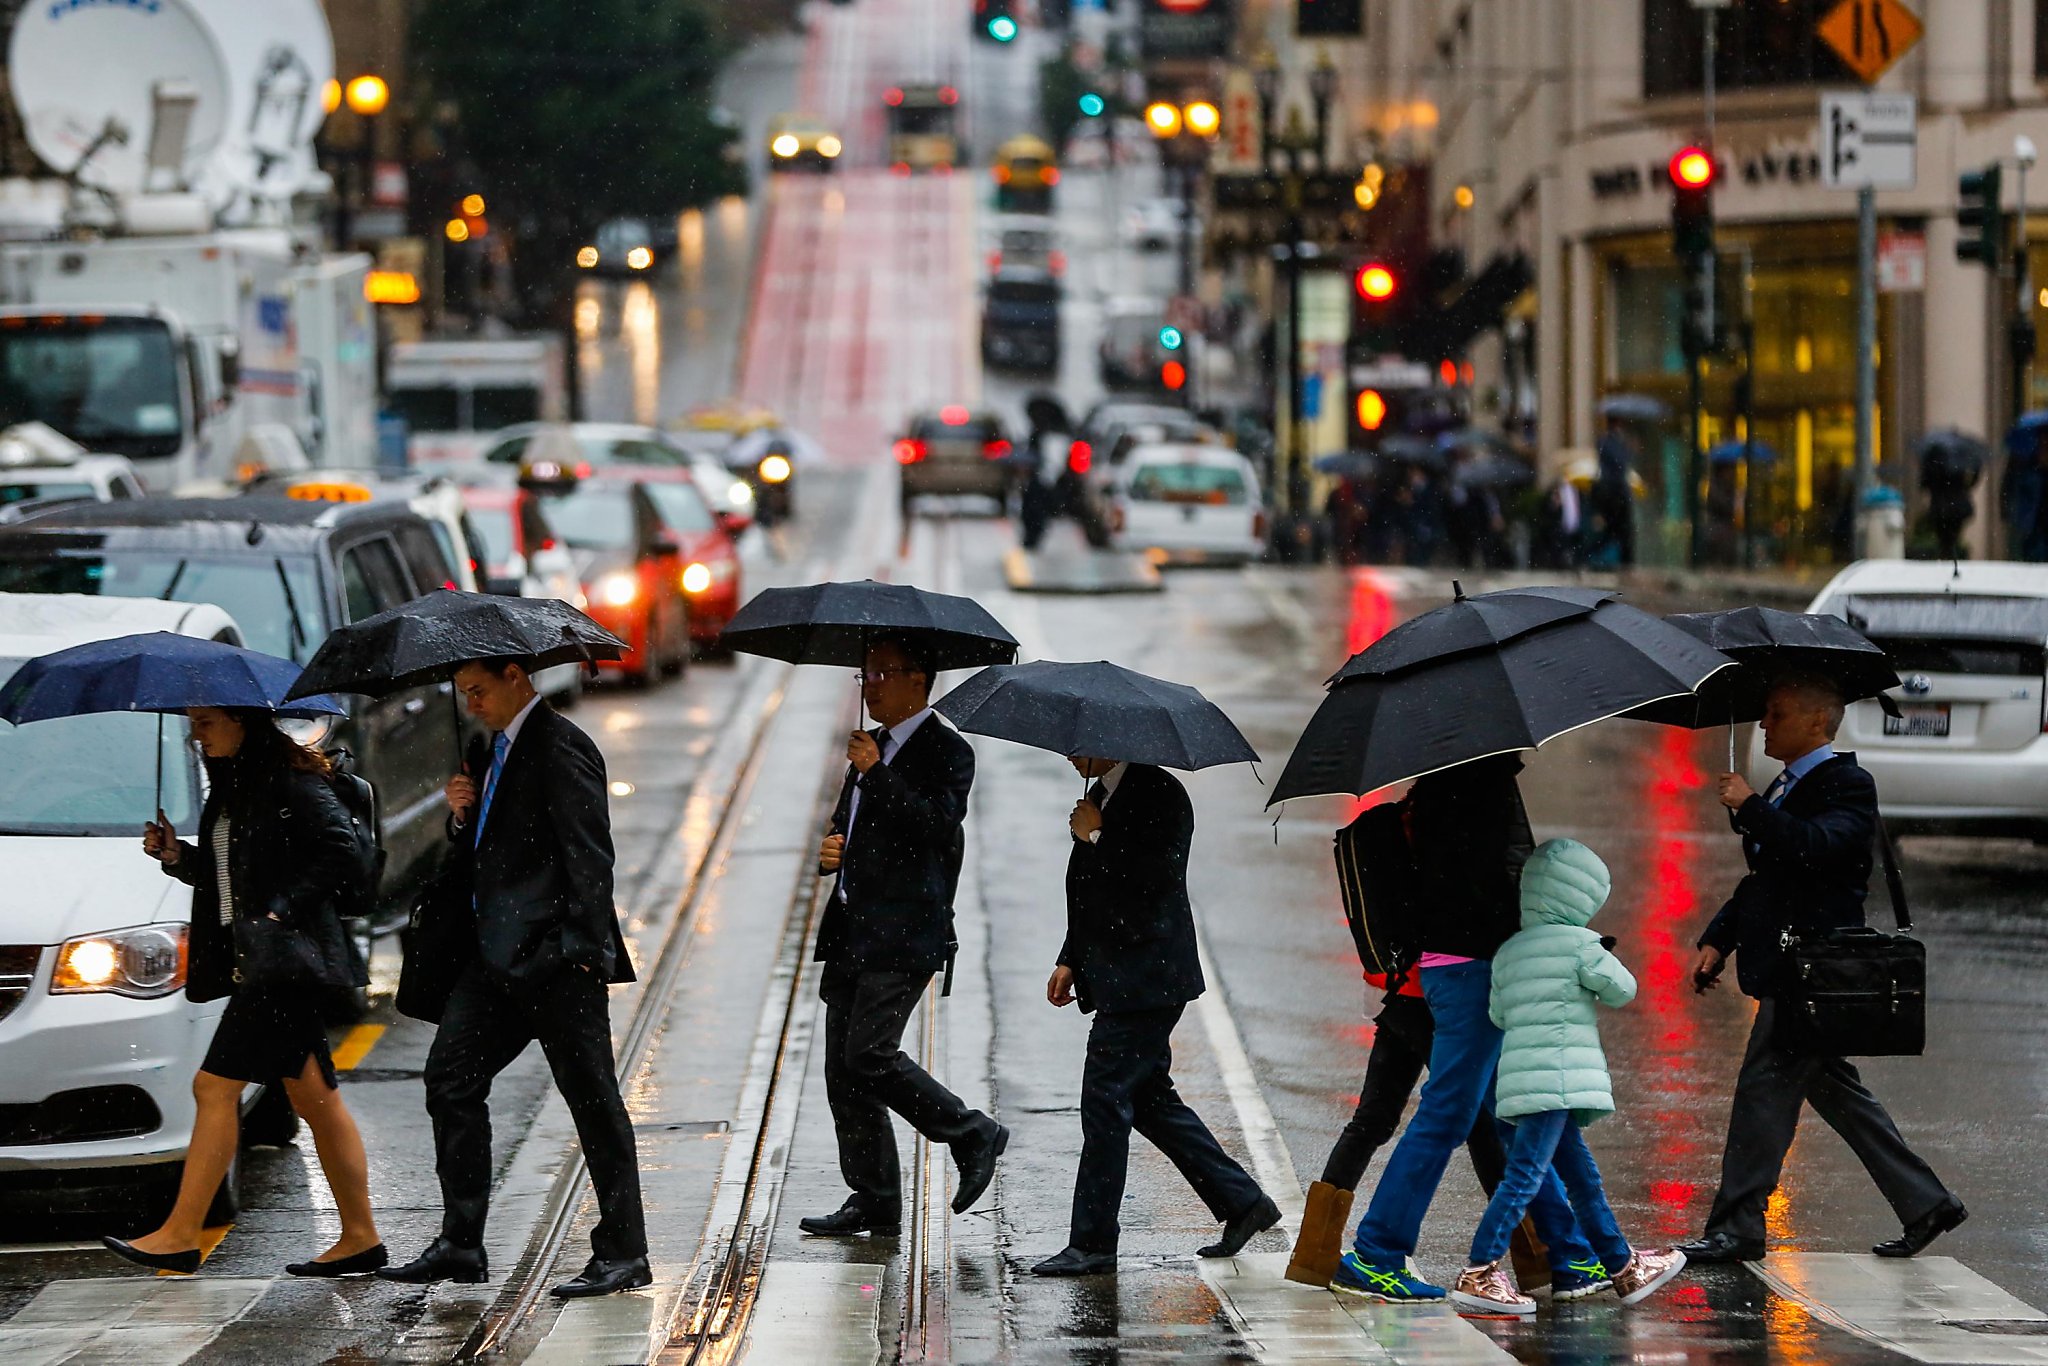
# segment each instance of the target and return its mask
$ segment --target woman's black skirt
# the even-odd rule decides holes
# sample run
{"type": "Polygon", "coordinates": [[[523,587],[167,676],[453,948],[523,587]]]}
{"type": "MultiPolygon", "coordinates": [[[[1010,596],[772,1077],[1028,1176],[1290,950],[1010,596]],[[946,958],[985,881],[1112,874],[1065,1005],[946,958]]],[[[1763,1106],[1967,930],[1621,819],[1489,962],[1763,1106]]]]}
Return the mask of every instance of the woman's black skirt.
{"type": "Polygon", "coordinates": [[[329,1088],[338,1084],[316,992],[285,993],[239,990],[230,998],[201,1068],[214,1075],[246,1082],[272,1084],[301,1077],[308,1057],[315,1058],[329,1088]]]}

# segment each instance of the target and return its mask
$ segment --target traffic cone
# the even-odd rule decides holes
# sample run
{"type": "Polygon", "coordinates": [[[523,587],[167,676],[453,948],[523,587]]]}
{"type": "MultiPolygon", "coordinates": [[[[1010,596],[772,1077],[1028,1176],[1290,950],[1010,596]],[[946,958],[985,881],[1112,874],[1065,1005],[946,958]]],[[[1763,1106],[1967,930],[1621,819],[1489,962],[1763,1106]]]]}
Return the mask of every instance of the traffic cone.
{"type": "Polygon", "coordinates": [[[1308,1189],[1301,1231],[1285,1274],[1288,1280],[1326,1288],[1334,1275],[1340,1255],[1342,1241],[1354,1197],[1354,1191],[1339,1188],[1323,1181],[1315,1181],[1308,1189]]]}

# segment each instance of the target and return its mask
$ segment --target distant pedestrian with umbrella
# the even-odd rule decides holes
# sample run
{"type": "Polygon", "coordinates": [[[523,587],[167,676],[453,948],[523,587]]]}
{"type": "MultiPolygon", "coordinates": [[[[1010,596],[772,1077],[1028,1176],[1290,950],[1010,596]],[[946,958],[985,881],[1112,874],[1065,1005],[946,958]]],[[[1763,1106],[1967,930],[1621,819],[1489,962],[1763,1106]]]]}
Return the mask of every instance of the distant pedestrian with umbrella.
{"type": "Polygon", "coordinates": [[[489,1277],[483,1240],[493,1176],[489,1100],[493,1080],[532,1043],[538,1040],[574,1122],[597,1196],[599,1219],[591,1231],[592,1257],[581,1273],[551,1289],[561,1299],[601,1295],[651,1284],[634,1134],[616,1079],[606,988],[635,978],[613,902],[614,861],[604,757],[587,735],[538,696],[531,677],[545,667],[620,656],[625,643],[565,602],[441,591],[334,631],[310,660],[299,687],[377,695],[444,680],[491,736],[475,738],[444,790],[449,846],[446,861],[416,910],[399,991],[400,1011],[438,1024],[423,1077],[443,1203],[442,1230],[418,1257],[379,1276],[404,1283],[480,1283],[489,1277]]]}
{"type": "Polygon", "coordinates": [[[1983,442],[1950,427],[1929,434],[1920,442],[1919,482],[1926,499],[1927,519],[1935,537],[1937,557],[1952,559],[1960,557],[1962,536],[1975,511],[1975,490],[1980,480],[1988,454],[1983,442]]]}
{"type": "Polygon", "coordinates": [[[1115,1271],[1131,1132],[1145,1136],[1173,1162],[1223,1227],[1219,1240],[1198,1250],[1202,1257],[1234,1257],[1255,1235],[1281,1221],[1281,1211],[1177,1093],[1171,1075],[1171,1036],[1187,1004],[1205,991],[1187,882],[1195,819],[1189,796],[1166,766],[1194,769],[1258,758],[1226,716],[1196,690],[1102,663],[1041,662],[988,669],[948,695],[941,708],[965,729],[1062,753],[1090,786],[1068,817],[1067,934],[1046,987],[1049,1003],[1093,1012],[1080,1106],[1083,1140],[1066,1248],[1032,1267],[1041,1276],[1089,1275],[1115,1271]]]}
{"type": "Polygon", "coordinates": [[[837,1212],[801,1218],[799,1228],[813,1235],[896,1237],[902,1224],[900,1174],[891,1111],[951,1152],[959,1175],[951,1208],[963,1214],[986,1192],[1010,1132],[992,1117],[969,1107],[903,1052],[902,1035],[934,975],[944,970],[949,991],[954,952],[953,903],[964,854],[964,825],[974,773],[973,748],[933,713],[929,699],[938,672],[1009,661],[1018,644],[979,604],[961,597],[868,580],[766,590],[748,603],[722,633],[729,648],[794,662],[856,668],[865,714],[877,724],[847,737],[848,770],[819,849],[818,872],[831,881],[814,953],[825,965],[819,988],[825,1007],[825,1079],[848,1197],[837,1212]]]}
{"type": "Polygon", "coordinates": [[[313,1259],[286,1267],[293,1276],[332,1277],[371,1273],[387,1261],[372,1211],[364,1144],[340,1093],[319,1005],[323,991],[366,985],[368,972],[340,916],[342,896],[366,875],[353,822],[329,782],[330,760],[278,730],[277,715],[334,715],[341,709],[325,697],[287,705],[284,696],[300,675],[297,664],[227,644],[161,632],[90,643],[27,662],[0,691],[0,716],[17,723],[104,711],[184,712],[210,778],[194,841],[182,840],[161,808],[143,830],[142,850],[193,892],[184,991],[194,1003],[229,998],[193,1086],[195,1114],[176,1201],[162,1225],[133,1240],[103,1237],[108,1249],[149,1269],[190,1274],[201,1265],[203,1222],[238,1148],[241,1095],[250,1083],[281,1086],[312,1135],[342,1223],[339,1239],[313,1259]]]}

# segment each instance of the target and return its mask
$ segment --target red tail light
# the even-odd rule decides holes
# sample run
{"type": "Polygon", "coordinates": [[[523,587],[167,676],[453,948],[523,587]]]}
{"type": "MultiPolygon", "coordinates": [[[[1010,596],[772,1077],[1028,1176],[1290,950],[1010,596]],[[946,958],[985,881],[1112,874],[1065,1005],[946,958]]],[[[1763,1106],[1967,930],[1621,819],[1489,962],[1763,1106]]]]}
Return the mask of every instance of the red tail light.
{"type": "Polygon", "coordinates": [[[998,460],[1006,457],[1012,452],[1012,443],[1006,440],[996,439],[983,442],[982,453],[985,459],[998,460]]]}
{"type": "Polygon", "coordinates": [[[1109,516],[1110,528],[1114,533],[1122,533],[1126,528],[1126,510],[1120,502],[1111,507],[1109,516]]]}
{"type": "Polygon", "coordinates": [[[995,181],[999,184],[1007,184],[1012,177],[1011,169],[1005,165],[997,165],[993,173],[995,181]]]}
{"type": "Polygon", "coordinates": [[[951,105],[957,103],[959,97],[956,89],[949,85],[942,86],[938,93],[941,103],[951,105]]]}
{"type": "Polygon", "coordinates": [[[1067,461],[1069,470],[1076,474],[1088,474],[1092,464],[1092,446],[1087,441],[1073,441],[1070,446],[1067,461]]]}
{"type": "Polygon", "coordinates": [[[1049,187],[1058,184],[1060,177],[1060,172],[1055,167],[1046,167],[1041,170],[1041,180],[1044,185],[1049,187]]]}
{"type": "Polygon", "coordinates": [[[1051,273],[1057,276],[1063,274],[1066,266],[1066,257],[1064,253],[1059,251],[1053,251],[1048,254],[1048,267],[1051,273]]]}
{"type": "Polygon", "coordinates": [[[892,106],[898,106],[902,104],[904,97],[904,93],[901,88],[891,87],[884,95],[885,103],[892,106]]]}
{"type": "Polygon", "coordinates": [[[992,274],[1000,268],[1002,256],[1000,251],[992,251],[987,258],[987,271],[992,274]]]}
{"type": "Polygon", "coordinates": [[[1253,523],[1253,536],[1257,539],[1264,539],[1267,534],[1267,519],[1265,511],[1261,510],[1255,513],[1253,523]]]}
{"type": "Polygon", "coordinates": [[[541,544],[540,549],[544,551],[550,551],[556,548],[558,543],[556,539],[552,537],[548,537],[543,540],[541,544]]]}
{"type": "Polygon", "coordinates": [[[905,438],[895,442],[892,449],[896,461],[901,465],[909,465],[923,460],[927,454],[927,444],[921,440],[905,438]]]}

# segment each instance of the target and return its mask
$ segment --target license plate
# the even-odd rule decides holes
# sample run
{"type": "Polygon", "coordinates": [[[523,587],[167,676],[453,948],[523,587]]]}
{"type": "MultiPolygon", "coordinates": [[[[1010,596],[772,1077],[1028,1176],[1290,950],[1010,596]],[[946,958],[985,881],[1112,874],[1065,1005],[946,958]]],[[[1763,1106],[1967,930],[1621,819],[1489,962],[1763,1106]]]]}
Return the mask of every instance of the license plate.
{"type": "Polygon", "coordinates": [[[1896,717],[1888,715],[1884,717],[1883,734],[1889,736],[1947,737],[1950,733],[1950,706],[1946,704],[1908,704],[1901,706],[1901,715],[1896,717]]]}

